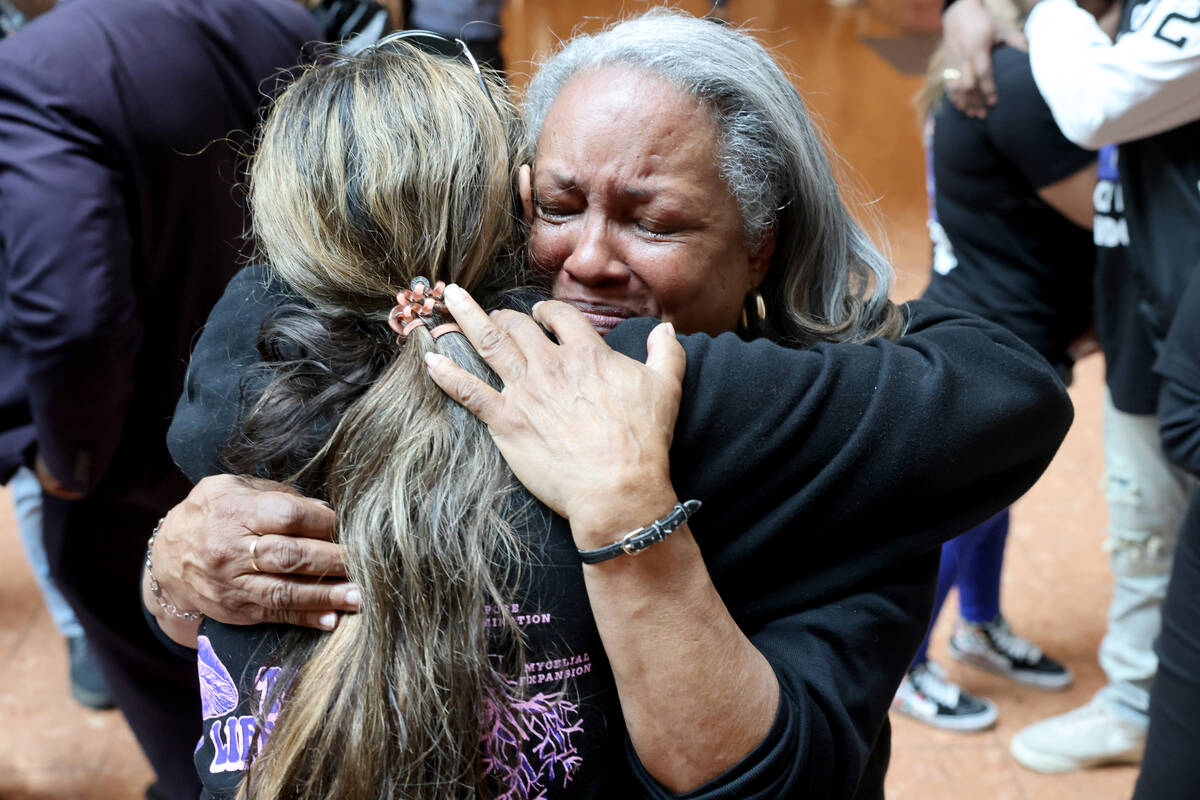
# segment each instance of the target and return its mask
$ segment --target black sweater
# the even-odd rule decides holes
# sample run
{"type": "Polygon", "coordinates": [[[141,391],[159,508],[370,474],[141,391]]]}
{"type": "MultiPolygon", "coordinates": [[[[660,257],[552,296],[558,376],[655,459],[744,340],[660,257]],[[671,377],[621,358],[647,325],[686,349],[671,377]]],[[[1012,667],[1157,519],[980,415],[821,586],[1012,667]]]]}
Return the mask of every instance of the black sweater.
{"type": "Polygon", "coordinates": [[[1194,267],[1189,284],[1180,301],[1169,333],[1154,368],[1164,379],[1158,407],[1158,417],[1165,454],[1176,464],[1200,477],[1200,267],[1194,267]]]}
{"type": "MultiPolygon", "coordinates": [[[[733,335],[680,337],[688,354],[683,400],[671,453],[673,482],[680,497],[701,499],[705,507],[690,523],[717,588],[737,622],[772,664],[780,681],[782,703],[770,735],[743,762],[689,798],[880,798],[889,749],[887,713],[893,693],[929,622],[939,544],[994,514],[1025,492],[1046,467],[1068,428],[1073,410],[1051,366],[1010,333],[990,323],[925,301],[908,304],[909,330],[900,340],[794,350],[766,341],[745,342],[733,335]]],[[[625,738],[617,698],[593,621],[568,525],[548,513],[528,527],[535,554],[524,596],[513,599],[530,639],[527,705],[509,719],[508,734],[518,732],[529,767],[511,798],[670,797],[641,768],[625,738]]],[[[261,286],[261,274],[252,267],[234,279],[198,345],[170,437],[171,452],[193,480],[221,469],[217,455],[237,414],[239,369],[258,360],[254,345],[257,321],[281,299],[261,286]]],[[[229,793],[245,763],[238,748],[266,677],[260,666],[273,632],[268,627],[236,629],[210,622],[202,627],[201,670],[216,686],[206,696],[205,736],[196,755],[202,779],[216,797],[229,793]]],[[[621,325],[605,339],[614,349],[643,360],[651,320],[632,320],[621,325]]]]}

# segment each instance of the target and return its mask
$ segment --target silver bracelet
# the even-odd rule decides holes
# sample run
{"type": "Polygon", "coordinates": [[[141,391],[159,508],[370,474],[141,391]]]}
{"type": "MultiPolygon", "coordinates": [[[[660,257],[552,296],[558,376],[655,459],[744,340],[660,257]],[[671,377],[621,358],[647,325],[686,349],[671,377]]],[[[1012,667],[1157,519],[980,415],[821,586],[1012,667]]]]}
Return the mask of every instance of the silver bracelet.
{"type": "Polygon", "coordinates": [[[154,575],[151,554],[153,543],[165,519],[164,515],[155,526],[147,543],[145,567],[150,583],[150,589],[162,610],[171,616],[191,621],[196,621],[203,618],[203,614],[198,611],[182,611],[175,605],[167,600],[161,586],[154,575]]]}

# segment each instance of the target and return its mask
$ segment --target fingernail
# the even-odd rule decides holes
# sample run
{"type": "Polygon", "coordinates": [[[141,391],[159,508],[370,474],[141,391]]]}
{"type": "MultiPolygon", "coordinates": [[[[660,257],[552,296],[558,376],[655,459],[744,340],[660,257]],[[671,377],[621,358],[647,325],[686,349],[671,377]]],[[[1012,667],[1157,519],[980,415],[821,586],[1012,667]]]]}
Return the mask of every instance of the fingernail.
{"type": "Polygon", "coordinates": [[[345,600],[346,604],[354,606],[357,609],[361,604],[361,594],[360,590],[356,588],[352,588],[345,593],[345,600]]]}
{"type": "Polygon", "coordinates": [[[531,312],[536,312],[539,306],[543,305],[545,301],[536,301],[531,308],[531,312]]]}
{"type": "Polygon", "coordinates": [[[337,623],[337,614],[332,611],[321,616],[318,621],[319,627],[325,630],[333,630],[337,623]]]}
{"type": "Polygon", "coordinates": [[[444,291],[444,298],[449,301],[457,301],[463,299],[467,295],[466,291],[456,284],[452,284],[447,285],[444,291]]]}
{"type": "Polygon", "coordinates": [[[430,352],[424,355],[424,362],[427,368],[431,369],[431,370],[436,368],[440,359],[444,358],[439,354],[430,352]]]}
{"type": "Polygon", "coordinates": [[[665,325],[669,334],[673,337],[676,335],[676,332],[672,322],[666,322],[665,325]]]}

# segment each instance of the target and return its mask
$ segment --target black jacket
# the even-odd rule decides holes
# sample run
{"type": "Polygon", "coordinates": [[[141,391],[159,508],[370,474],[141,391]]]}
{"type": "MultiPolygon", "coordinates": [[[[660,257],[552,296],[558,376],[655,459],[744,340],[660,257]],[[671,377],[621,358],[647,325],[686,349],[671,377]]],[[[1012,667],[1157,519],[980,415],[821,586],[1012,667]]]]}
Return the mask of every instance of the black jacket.
{"type": "Polygon", "coordinates": [[[301,47],[321,34],[308,12],[294,0],[72,0],[0,42],[0,482],[27,457],[34,442],[55,475],[74,490],[126,495],[133,486],[172,503],[186,487],[162,445],[194,336],[239,264],[245,220],[234,184],[239,180],[237,153],[223,138],[246,142],[273,76],[301,60],[301,47]]]}
{"type": "MultiPolygon", "coordinates": [[[[1049,364],[1014,335],[989,322],[927,302],[908,304],[909,330],[899,341],[791,350],[765,340],[746,343],[733,335],[680,337],[688,354],[683,400],[671,453],[673,482],[680,497],[701,499],[705,507],[689,522],[717,587],[737,622],[772,664],[781,684],[783,702],[770,736],[739,765],[689,797],[717,800],[812,798],[880,798],[891,738],[886,716],[892,696],[929,623],[940,544],[1001,510],[1027,490],[1048,464],[1072,420],[1071,403],[1049,364]]],[[[531,627],[530,661],[546,667],[548,686],[566,680],[581,703],[566,716],[580,725],[568,741],[578,760],[569,782],[557,778],[542,785],[549,798],[670,797],[641,768],[624,738],[617,699],[590,613],[568,525],[547,513],[544,525],[529,525],[534,555],[527,597],[516,598],[531,627]]],[[[193,360],[170,436],[171,451],[190,478],[221,471],[219,453],[237,416],[241,368],[255,362],[256,321],[282,299],[253,268],[238,276],[214,311],[193,360]]],[[[206,737],[196,757],[206,788],[223,797],[237,781],[237,749],[263,676],[252,655],[272,629],[238,629],[206,623],[202,659],[229,701],[207,703],[206,737]]],[[[643,360],[652,320],[626,321],[605,338],[614,349],[643,360]]]]}
{"type": "Polygon", "coordinates": [[[1193,270],[1190,283],[1180,299],[1171,329],[1154,367],[1163,380],[1158,409],[1158,417],[1165,455],[1176,464],[1200,477],[1200,267],[1193,270]]]}
{"type": "MultiPolygon", "coordinates": [[[[1129,302],[1136,302],[1157,348],[1161,345],[1171,327],[1179,301],[1193,276],[1200,267],[1200,120],[1195,120],[1171,130],[1119,145],[1119,169],[1129,231],[1129,256],[1132,267],[1129,302]]],[[[1118,36],[1131,31],[1135,19],[1152,6],[1145,0],[1132,0],[1124,5],[1118,36]]]]}

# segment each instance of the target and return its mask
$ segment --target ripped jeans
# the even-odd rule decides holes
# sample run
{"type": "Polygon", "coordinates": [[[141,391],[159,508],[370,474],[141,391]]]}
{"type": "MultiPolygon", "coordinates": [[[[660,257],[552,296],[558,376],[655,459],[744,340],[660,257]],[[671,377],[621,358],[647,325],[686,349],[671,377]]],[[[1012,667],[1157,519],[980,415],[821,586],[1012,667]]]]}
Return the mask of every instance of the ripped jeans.
{"type": "Polygon", "coordinates": [[[1161,448],[1156,416],[1123,413],[1115,408],[1106,389],[1104,407],[1105,486],[1110,521],[1107,545],[1110,555],[1114,584],[1107,629],[1099,650],[1099,662],[1110,683],[1101,691],[1107,698],[1145,717],[1149,706],[1149,690],[1158,667],[1153,647],[1161,628],[1161,606],[1166,595],[1180,526],[1197,482],[1193,476],[1168,462],[1161,448]]]}

